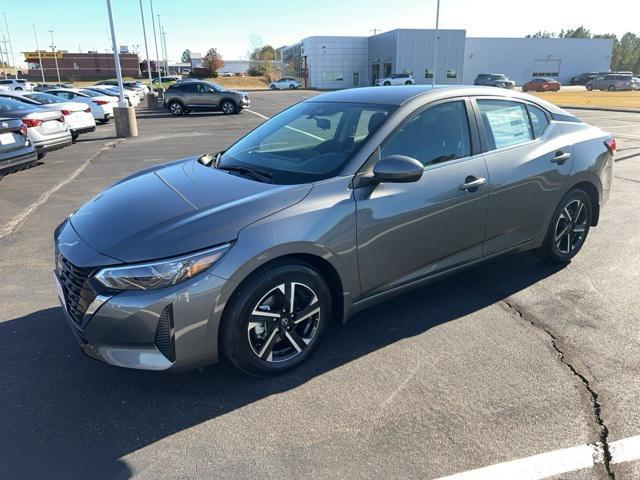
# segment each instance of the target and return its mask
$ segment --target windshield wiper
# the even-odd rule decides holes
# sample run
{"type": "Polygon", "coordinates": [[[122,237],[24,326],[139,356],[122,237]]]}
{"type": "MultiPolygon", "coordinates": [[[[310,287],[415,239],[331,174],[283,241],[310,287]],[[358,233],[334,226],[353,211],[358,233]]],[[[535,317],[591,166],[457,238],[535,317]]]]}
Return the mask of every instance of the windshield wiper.
{"type": "Polygon", "coordinates": [[[273,176],[271,173],[257,170],[251,168],[240,166],[233,166],[217,165],[216,168],[222,170],[233,172],[237,172],[241,174],[249,176],[255,179],[264,183],[273,183],[273,176]]]}

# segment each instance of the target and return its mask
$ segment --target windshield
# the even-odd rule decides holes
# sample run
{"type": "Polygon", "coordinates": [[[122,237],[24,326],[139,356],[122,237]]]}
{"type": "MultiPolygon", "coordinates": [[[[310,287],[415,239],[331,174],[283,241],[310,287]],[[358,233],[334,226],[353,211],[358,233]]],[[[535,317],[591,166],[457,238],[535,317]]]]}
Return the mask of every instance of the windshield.
{"type": "Polygon", "coordinates": [[[43,93],[39,93],[37,94],[26,94],[25,96],[43,104],[62,103],[66,101],[52,94],[43,93]]]}
{"type": "Polygon", "coordinates": [[[19,110],[32,110],[34,107],[22,102],[4,97],[0,97],[0,112],[7,112],[19,110]]]}
{"type": "Polygon", "coordinates": [[[276,184],[298,184],[322,180],[336,175],[359,149],[366,139],[381,126],[395,107],[386,105],[318,102],[304,102],[294,106],[269,120],[247,135],[225,152],[218,162],[218,167],[244,167],[268,173],[276,184]]]}
{"type": "Polygon", "coordinates": [[[79,91],[81,92],[81,93],[89,96],[92,97],[104,96],[105,94],[104,93],[100,93],[92,90],[87,89],[83,89],[79,91]]]}
{"type": "Polygon", "coordinates": [[[499,74],[495,74],[497,75],[493,75],[492,78],[494,80],[504,80],[506,79],[505,75],[499,74]]]}

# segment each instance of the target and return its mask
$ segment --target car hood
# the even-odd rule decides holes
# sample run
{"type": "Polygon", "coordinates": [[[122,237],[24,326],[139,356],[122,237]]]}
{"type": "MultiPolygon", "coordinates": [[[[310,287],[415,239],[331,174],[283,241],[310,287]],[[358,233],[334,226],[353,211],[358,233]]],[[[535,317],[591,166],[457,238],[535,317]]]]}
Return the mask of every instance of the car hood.
{"type": "Polygon", "coordinates": [[[124,262],[137,262],[175,256],[234,240],[242,228],[302,200],[312,190],[312,185],[277,185],[262,183],[202,165],[196,157],[145,170],[126,178],[103,191],[80,208],[71,216],[70,221],[77,234],[92,248],[102,254],[124,262]]]}
{"type": "Polygon", "coordinates": [[[246,94],[246,92],[239,91],[237,90],[230,89],[226,89],[223,91],[230,93],[236,94],[241,96],[245,96],[246,94]]]}

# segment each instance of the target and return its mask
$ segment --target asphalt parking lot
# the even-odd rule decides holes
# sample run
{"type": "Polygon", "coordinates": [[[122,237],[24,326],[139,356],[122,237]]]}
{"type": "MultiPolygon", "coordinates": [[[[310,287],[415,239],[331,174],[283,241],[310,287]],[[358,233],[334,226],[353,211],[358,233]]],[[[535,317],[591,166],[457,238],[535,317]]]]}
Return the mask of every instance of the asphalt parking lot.
{"type": "Polygon", "coordinates": [[[139,112],[139,138],[116,141],[113,125],[100,126],[72,147],[49,154],[42,165],[0,179],[0,473],[1,479],[202,478],[325,478],[520,479],[516,472],[535,455],[545,455],[540,463],[559,479],[640,478],[640,462],[635,455],[640,437],[640,149],[640,113],[573,110],[582,119],[616,134],[618,151],[612,195],[581,253],[565,268],[549,267],[527,253],[496,260],[357,314],[346,326],[334,326],[310,361],[289,374],[271,379],[248,378],[225,364],[174,375],[116,369],[91,360],[80,353],[63,318],[52,281],[52,233],[56,225],[80,205],[119,178],[147,166],[199,153],[219,151],[267,118],[314,91],[253,92],[251,110],[229,118],[213,112],[173,118],[161,112],[139,112]],[[604,450],[612,452],[612,459],[601,458],[604,450]]]}

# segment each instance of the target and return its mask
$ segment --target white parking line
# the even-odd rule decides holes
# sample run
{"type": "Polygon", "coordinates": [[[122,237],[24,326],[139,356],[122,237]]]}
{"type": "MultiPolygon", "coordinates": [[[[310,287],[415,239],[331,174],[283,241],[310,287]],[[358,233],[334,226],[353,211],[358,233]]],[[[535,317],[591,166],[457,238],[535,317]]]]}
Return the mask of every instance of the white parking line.
{"type": "MultiPolygon", "coordinates": [[[[601,445],[584,445],[562,449],[511,461],[493,465],[440,478],[436,480],[508,480],[512,479],[525,480],[538,480],[595,466],[603,463],[604,456],[601,445]]],[[[640,435],[609,443],[612,457],[611,463],[616,464],[640,459],[640,435]]]]}
{"type": "MultiPolygon", "coordinates": [[[[288,126],[284,126],[290,130],[306,135],[317,140],[323,141],[327,140],[326,139],[298,129],[294,127],[288,126]]],[[[245,112],[246,111],[264,119],[268,119],[271,117],[268,117],[259,113],[249,109],[245,109],[245,112]]]]}

